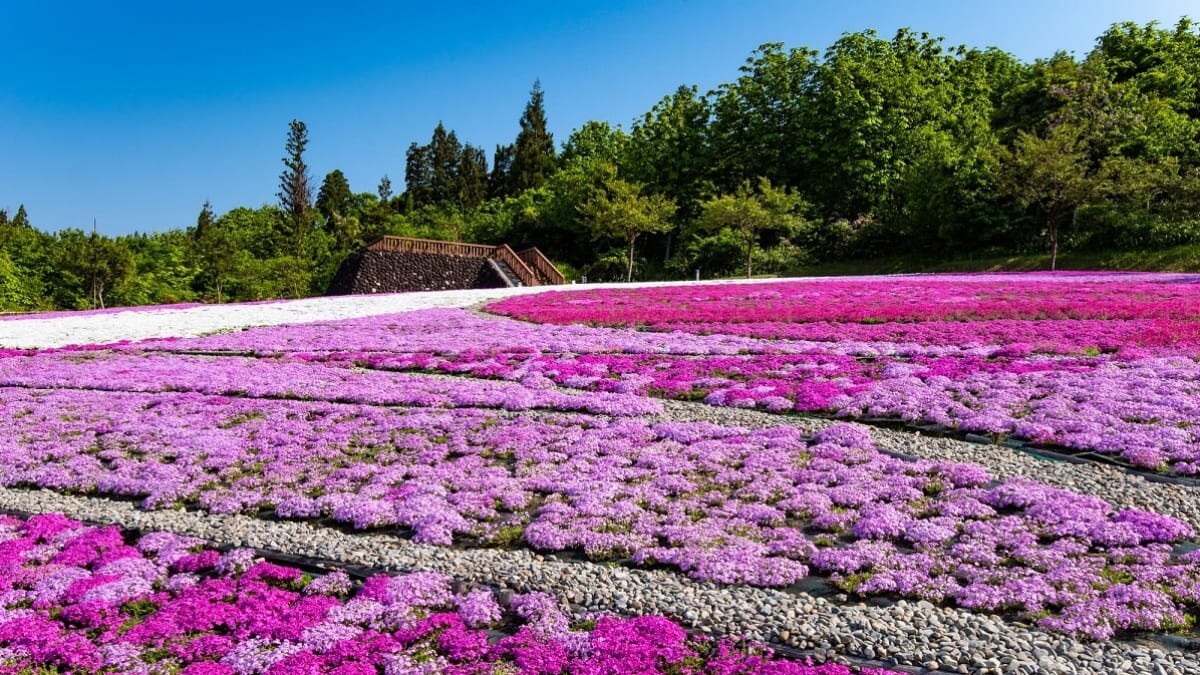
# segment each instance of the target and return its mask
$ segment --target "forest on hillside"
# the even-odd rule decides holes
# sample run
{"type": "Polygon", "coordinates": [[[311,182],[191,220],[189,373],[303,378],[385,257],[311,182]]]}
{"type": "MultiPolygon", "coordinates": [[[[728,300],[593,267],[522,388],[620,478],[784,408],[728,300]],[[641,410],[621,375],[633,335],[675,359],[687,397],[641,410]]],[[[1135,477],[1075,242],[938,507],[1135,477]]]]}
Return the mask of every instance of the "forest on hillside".
{"type": "Polygon", "coordinates": [[[377,185],[352,187],[340,169],[315,177],[303,158],[310,131],[300,119],[288,125],[279,191],[267,205],[238,207],[218,216],[207,203],[188,227],[112,238],[75,229],[41,230],[23,206],[0,212],[0,311],[202,301],[217,302],[323,294],[341,261],[377,236],[388,234],[539,247],[571,277],[593,280],[662,279],[781,273],[805,264],[910,253],[931,256],[1161,248],[1200,241],[1200,28],[1183,18],[1175,26],[1115,24],[1082,59],[1062,52],[1028,64],[997,48],[948,47],[943,39],[905,29],[888,39],[870,31],[846,34],[823,52],[771,43],[754,50],[733,80],[708,92],[682,85],[625,128],[602,121],[586,122],[558,144],[547,130],[546,93],[535,82],[512,143],[486,151],[441,125],[406,151],[402,175],[382,176],[377,185]]]}

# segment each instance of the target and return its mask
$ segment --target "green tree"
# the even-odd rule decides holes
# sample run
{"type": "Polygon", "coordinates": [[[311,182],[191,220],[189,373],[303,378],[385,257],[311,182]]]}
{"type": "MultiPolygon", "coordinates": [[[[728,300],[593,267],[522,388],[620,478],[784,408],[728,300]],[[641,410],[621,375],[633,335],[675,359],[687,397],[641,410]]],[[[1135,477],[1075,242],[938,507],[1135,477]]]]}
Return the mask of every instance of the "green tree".
{"type": "Polygon", "coordinates": [[[11,221],[14,228],[22,228],[27,229],[32,227],[28,218],[27,212],[24,204],[20,204],[16,212],[11,221]]]}
{"type": "Polygon", "coordinates": [[[800,186],[810,175],[818,154],[826,150],[814,134],[815,76],[819,64],[817,51],[805,48],[788,49],[781,43],[767,43],[757,48],[740,68],[741,74],[735,82],[722,85],[712,94],[711,156],[714,180],[719,189],[732,190],[746,180],[764,176],[777,185],[800,186]]]}
{"type": "Polygon", "coordinates": [[[38,294],[36,289],[30,282],[28,273],[13,262],[6,251],[0,249],[0,310],[9,311],[18,311],[34,308],[38,302],[38,294]]]}
{"type": "Polygon", "coordinates": [[[663,99],[633,125],[628,144],[626,165],[630,176],[651,190],[675,198],[685,212],[694,213],[696,204],[709,189],[707,179],[711,164],[708,126],[711,113],[709,104],[694,87],[681,86],[671,95],[663,99]]]}
{"type": "Polygon", "coordinates": [[[350,215],[353,194],[347,179],[341,170],[335,169],[326,175],[318,193],[315,205],[316,210],[328,220],[333,219],[335,215],[345,217],[350,215]]]}
{"type": "Polygon", "coordinates": [[[430,202],[432,198],[432,164],[429,145],[421,145],[416,142],[411,142],[406,152],[406,167],[405,174],[406,190],[405,195],[413,207],[430,202]]]}
{"type": "Polygon", "coordinates": [[[411,144],[406,157],[406,195],[414,209],[429,205],[437,206],[452,205],[462,208],[472,208],[486,199],[488,191],[488,178],[486,156],[482,149],[461,143],[453,130],[448,130],[439,122],[429,143],[425,145],[411,144]]]}
{"type": "Polygon", "coordinates": [[[0,209],[0,251],[6,251],[8,241],[12,238],[15,228],[11,223],[7,209],[0,209]]]}
{"type": "Polygon", "coordinates": [[[193,252],[194,242],[186,231],[175,229],[161,232],[121,236],[117,240],[129,248],[133,259],[133,271],[127,279],[113,288],[108,300],[112,305],[138,305],[186,302],[196,299],[193,289],[199,269],[193,252]]]}
{"type": "Polygon", "coordinates": [[[1088,57],[1101,61],[1116,83],[1129,82],[1141,92],[1159,97],[1168,102],[1173,109],[1188,115],[1194,120],[1200,117],[1200,82],[1195,75],[1200,69],[1200,26],[1190,18],[1182,17],[1171,30],[1152,22],[1143,26],[1132,22],[1116,23],[1098,38],[1096,48],[1088,57]]]}
{"type": "Polygon", "coordinates": [[[444,204],[457,201],[459,186],[459,169],[463,152],[463,147],[453,130],[447,131],[439,121],[431,140],[427,157],[430,163],[429,204],[444,204]]]}
{"type": "Polygon", "coordinates": [[[1019,132],[1012,148],[1001,150],[1005,168],[1001,188],[1023,207],[1035,207],[1043,217],[1051,254],[1050,269],[1055,270],[1061,231],[1065,223],[1076,224],[1080,209],[1107,192],[1106,173],[1092,168],[1078,128],[1066,125],[1053,127],[1045,137],[1023,131],[1019,132]]]}
{"type": "Polygon", "coordinates": [[[291,249],[295,257],[302,258],[305,252],[307,234],[312,225],[312,202],[311,181],[308,167],[303,156],[308,143],[307,127],[304,122],[294,119],[289,123],[289,131],[285,147],[286,155],[283,159],[284,169],[280,176],[280,189],[278,196],[282,210],[292,231],[291,249]]]}
{"type": "Polygon", "coordinates": [[[638,185],[615,177],[606,182],[604,188],[591,200],[580,207],[596,238],[610,237],[624,239],[626,247],[626,281],[632,281],[636,241],[641,235],[667,232],[672,226],[671,219],[677,208],[672,200],[660,195],[642,195],[638,185]]]}
{"type": "Polygon", "coordinates": [[[458,160],[456,175],[455,201],[460,208],[465,209],[475,208],[488,197],[488,170],[486,152],[481,148],[468,144],[463,147],[458,160]]]}
{"type": "Polygon", "coordinates": [[[515,146],[511,144],[505,145],[497,144],[493,156],[492,169],[489,175],[488,184],[489,196],[493,198],[502,198],[512,194],[511,183],[511,171],[514,159],[515,146]]]}
{"type": "Polygon", "coordinates": [[[380,181],[377,190],[380,203],[387,205],[390,201],[392,197],[392,185],[389,177],[386,173],[380,181]]]}
{"type": "Polygon", "coordinates": [[[226,283],[235,271],[239,246],[237,235],[230,226],[230,219],[216,219],[210,203],[206,201],[198,217],[196,226],[192,233],[193,243],[197,265],[204,276],[211,280],[217,303],[223,302],[226,283]]]}
{"type": "Polygon", "coordinates": [[[613,127],[608,122],[596,121],[588,121],[579,128],[573,131],[564,144],[562,152],[559,158],[560,166],[564,168],[576,162],[583,160],[604,162],[615,167],[625,165],[630,137],[619,126],[613,127]]]}
{"type": "Polygon", "coordinates": [[[699,221],[701,228],[713,231],[728,228],[736,232],[742,244],[745,258],[747,279],[752,276],[753,252],[760,235],[767,230],[781,230],[790,232],[801,222],[797,212],[803,206],[800,198],[790,190],[773,187],[768,179],[763,178],[758,181],[757,189],[752,189],[749,181],[744,182],[735,193],[715,197],[704,203],[699,221]]]}
{"type": "Polygon", "coordinates": [[[323,229],[326,236],[322,241],[324,246],[310,246],[311,253],[318,256],[338,256],[360,246],[363,232],[359,213],[355,206],[355,198],[343,173],[339,170],[335,170],[327,175],[320,189],[316,203],[317,210],[324,216],[323,229]]]}
{"type": "Polygon", "coordinates": [[[65,280],[72,283],[60,289],[61,297],[69,300],[63,305],[77,308],[105,308],[105,293],[129,278],[134,271],[133,254],[125,243],[94,233],[88,235],[77,229],[66,229],[59,232],[57,239],[57,265],[64,273],[65,280]]]}
{"type": "Polygon", "coordinates": [[[713,163],[709,134],[710,106],[707,100],[700,96],[696,87],[681,87],[658,103],[632,127],[622,175],[643,185],[645,190],[671,198],[679,206],[673,227],[667,234],[663,254],[664,260],[669,259],[675,238],[683,223],[694,220],[699,213],[699,204],[713,192],[711,176],[713,163]]]}
{"type": "Polygon", "coordinates": [[[511,166],[508,171],[509,194],[513,194],[529,189],[541,187],[553,172],[555,168],[555,148],[552,135],[548,130],[544,102],[544,94],[539,80],[535,80],[529,100],[519,121],[520,129],[515,142],[511,166]]]}

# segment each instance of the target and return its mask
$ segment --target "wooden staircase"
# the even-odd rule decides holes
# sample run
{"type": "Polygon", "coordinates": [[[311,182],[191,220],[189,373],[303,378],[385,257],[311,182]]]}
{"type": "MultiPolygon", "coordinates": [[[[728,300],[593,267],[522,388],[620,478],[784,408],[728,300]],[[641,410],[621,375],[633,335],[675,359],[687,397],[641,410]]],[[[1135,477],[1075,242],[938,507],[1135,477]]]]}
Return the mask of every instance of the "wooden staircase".
{"type": "Polygon", "coordinates": [[[515,252],[506,243],[498,246],[392,236],[388,235],[380,238],[368,245],[367,250],[420,253],[488,259],[509,286],[537,286],[566,284],[565,276],[535,247],[515,252]]]}

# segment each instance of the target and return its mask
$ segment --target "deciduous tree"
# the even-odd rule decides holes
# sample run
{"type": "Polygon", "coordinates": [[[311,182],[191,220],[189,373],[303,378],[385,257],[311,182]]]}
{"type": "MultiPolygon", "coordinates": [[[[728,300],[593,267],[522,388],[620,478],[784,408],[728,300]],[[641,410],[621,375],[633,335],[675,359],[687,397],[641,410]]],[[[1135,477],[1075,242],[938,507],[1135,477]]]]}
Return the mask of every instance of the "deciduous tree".
{"type": "Polygon", "coordinates": [[[638,185],[614,177],[606,182],[604,188],[589,202],[580,207],[596,238],[610,237],[624,239],[626,245],[627,281],[632,281],[636,241],[641,235],[667,232],[672,226],[671,219],[677,209],[672,199],[659,195],[643,195],[638,185]]]}
{"type": "Polygon", "coordinates": [[[778,230],[791,231],[801,220],[797,212],[803,203],[794,192],[772,186],[769,180],[762,178],[754,189],[747,180],[732,194],[718,196],[704,203],[699,221],[701,229],[716,230],[727,227],[736,232],[742,244],[745,256],[747,278],[752,277],[753,251],[760,235],[767,230],[778,230]]]}

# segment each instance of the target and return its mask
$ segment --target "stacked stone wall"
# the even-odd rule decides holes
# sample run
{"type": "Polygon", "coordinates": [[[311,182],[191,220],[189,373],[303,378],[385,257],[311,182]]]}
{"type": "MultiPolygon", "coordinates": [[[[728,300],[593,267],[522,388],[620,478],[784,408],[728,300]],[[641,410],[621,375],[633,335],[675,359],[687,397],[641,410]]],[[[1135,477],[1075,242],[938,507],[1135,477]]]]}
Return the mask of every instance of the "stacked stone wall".
{"type": "Polygon", "coordinates": [[[338,295],[506,287],[505,282],[488,263],[488,259],[423,253],[378,251],[366,250],[351,256],[342,265],[330,286],[327,295],[338,295]]]}

